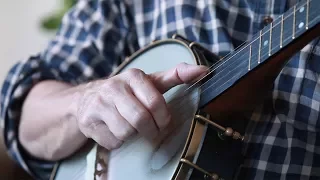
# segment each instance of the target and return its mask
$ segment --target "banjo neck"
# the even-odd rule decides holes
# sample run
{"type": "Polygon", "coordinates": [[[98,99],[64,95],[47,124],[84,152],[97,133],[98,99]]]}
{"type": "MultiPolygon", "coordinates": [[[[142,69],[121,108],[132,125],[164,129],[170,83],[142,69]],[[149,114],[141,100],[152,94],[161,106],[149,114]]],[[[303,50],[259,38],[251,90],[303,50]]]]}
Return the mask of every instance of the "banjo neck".
{"type": "Polygon", "coordinates": [[[205,109],[209,114],[218,119],[222,119],[245,112],[250,111],[258,101],[264,97],[266,92],[272,88],[274,80],[290,57],[317,37],[319,36],[320,24],[320,7],[315,0],[307,0],[299,3],[285,13],[253,36],[252,41],[246,42],[237,49],[217,62],[211,69],[211,77],[201,85],[202,91],[199,107],[205,109]]]}

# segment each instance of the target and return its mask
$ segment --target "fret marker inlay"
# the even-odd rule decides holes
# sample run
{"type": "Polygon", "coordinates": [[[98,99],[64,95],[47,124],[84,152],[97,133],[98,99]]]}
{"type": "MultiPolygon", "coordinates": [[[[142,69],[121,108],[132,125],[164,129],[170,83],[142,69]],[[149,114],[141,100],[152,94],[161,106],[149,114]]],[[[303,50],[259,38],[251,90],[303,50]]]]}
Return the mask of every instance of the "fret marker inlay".
{"type": "Polygon", "coordinates": [[[298,27],[301,29],[304,25],[304,24],[305,23],[301,22],[298,27]]]}
{"type": "Polygon", "coordinates": [[[300,8],[299,12],[302,13],[304,10],[305,9],[304,6],[300,8]]]}

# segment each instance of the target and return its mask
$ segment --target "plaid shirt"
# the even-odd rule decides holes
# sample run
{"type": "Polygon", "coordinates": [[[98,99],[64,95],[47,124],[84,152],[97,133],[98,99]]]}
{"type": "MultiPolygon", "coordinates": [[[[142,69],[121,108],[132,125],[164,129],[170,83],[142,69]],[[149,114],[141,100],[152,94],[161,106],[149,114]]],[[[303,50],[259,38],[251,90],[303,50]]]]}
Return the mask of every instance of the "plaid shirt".
{"type": "MultiPolygon", "coordinates": [[[[180,34],[192,41],[197,41],[205,47],[220,56],[225,55],[243,42],[249,39],[262,28],[266,25],[265,17],[276,18],[296,3],[296,0],[155,0],[135,0],[129,1],[109,0],[103,1],[81,0],[64,16],[62,24],[56,35],[45,49],[40,53],[16,64],[10,71],[3,85],[1,93],[1,114],[4,131],[5,143],[12,158],[34,177],[40,179],[48,179],[54,163],[41,160],[32,157],[25,152],[18,141],[17,130],[22,103],[27,94],[35,83],[48,79],[53,79],[73,84],[77,84],[107,76],[128,56],[137,50],[149,44],[154,40],[170,38],[174,33],[180,34]]],[[[320,179],[320,139],[318,131],[320,127],[319,115],[320,101],[320,86],[319,82],[320,64],[320,48],[318,40],[314,40],[291,59],[277,78],[272,95],[260,106],[253,112],[247,133],[249,140],[246,149],[245,162],[241,170],[248,176],[242,179],[320,179]]]]}

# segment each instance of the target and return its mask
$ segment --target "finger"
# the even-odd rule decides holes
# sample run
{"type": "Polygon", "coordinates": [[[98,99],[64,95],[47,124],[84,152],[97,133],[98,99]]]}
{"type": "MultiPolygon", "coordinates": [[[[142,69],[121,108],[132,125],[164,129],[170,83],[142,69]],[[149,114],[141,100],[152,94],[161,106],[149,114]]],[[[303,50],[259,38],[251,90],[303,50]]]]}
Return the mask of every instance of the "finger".
{"type": "Polygon", "coordinates": [[[136,133],[136,131],[134,127],[123,118],[115,107],[110,107],[112,106],[106,107],[104,105],[104,109],[98,110],[100,111],[99,116],[99,118],[103,120],[106,123],[110,130],[116,138],[122,141],[126,141],[127,140],[136,133]]]}
{"type": "Polygon", "coordinates": [[[143,136],[148,137],[155,137],[159,132],[151,115],[148,111],[137,99],[132,93],[128,86],[128,90],[124,92],[122,92],[123,94],[114,97],[114,103],[116,107],[123,118],[124,117],[137,131],[137,132],[143,136]]]}
{"type": "Polygon", "coordinates": [[[156,89],[154,85],[149,79],[147,75],[145,75],[142,71],[138,72],[136,72],[138,73],[131,76],[137,76],[131,78],[128,83],[130,86],[133,93],[137,98],[149,112],[153,118],[156,124],[156,125],[160,131],[164,129],[166,127],[170,120],[170,115],[168,110],[166,104],[165,100],[162,94],[156,89]]]}
{"type": "Polygon", "coordinates": [[[174,86],[185,83],[189,83],[205,75],[209,68],[205,66],[191,65],[184,63],[182,63],[167,71],[157,72],[149,75],[149,76],[153,83],[156,87],[161,93],[164,93],[174,86]]]}
{"type": "Polygon", "coordinates": [[[100,121],[96,121],[90,125],[87,129],[87,131],[91,131],[86,133],[90,134],[91,138],[95,141],[100,145],[109,150],[117,149],[118,148],[123,144],[123,141],[120,140],[115,137],[109,129],[108,127],[103,121],[99,120],[100,121]]]}

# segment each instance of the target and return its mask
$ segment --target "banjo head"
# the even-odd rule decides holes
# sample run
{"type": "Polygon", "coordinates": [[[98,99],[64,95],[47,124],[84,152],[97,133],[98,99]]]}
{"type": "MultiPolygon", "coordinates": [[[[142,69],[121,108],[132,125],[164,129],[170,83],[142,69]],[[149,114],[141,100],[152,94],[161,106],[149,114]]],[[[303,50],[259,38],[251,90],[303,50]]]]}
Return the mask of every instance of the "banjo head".
{"type": "MultiPolygon", "coordinates": [[[[126,142],[118,149],[111,151],[108,156],[106,179],[111,180],[124,180],[128,179],[151,180],[159,180],[172,179],[178,166],[194,116],[197,110],[199,101],[199,91],[195,90],[190,93],[183,95],[183,92],[190,86],[186,85],[178,85],[167,92],[163,95],[168,105],[169,110],[172,116],[171,124],[156,138],[151,140],[145,137],[137,136],[126,142]]],[[[170,69],[180,63],[197,64],[195,57],[190,48],[180,41],[174,40],[165,40],[156,42],[135,54],[125,63],[120,67],[117,74],[132,68],[137,68],[142,70],[147,74],[170,69]]]]}

